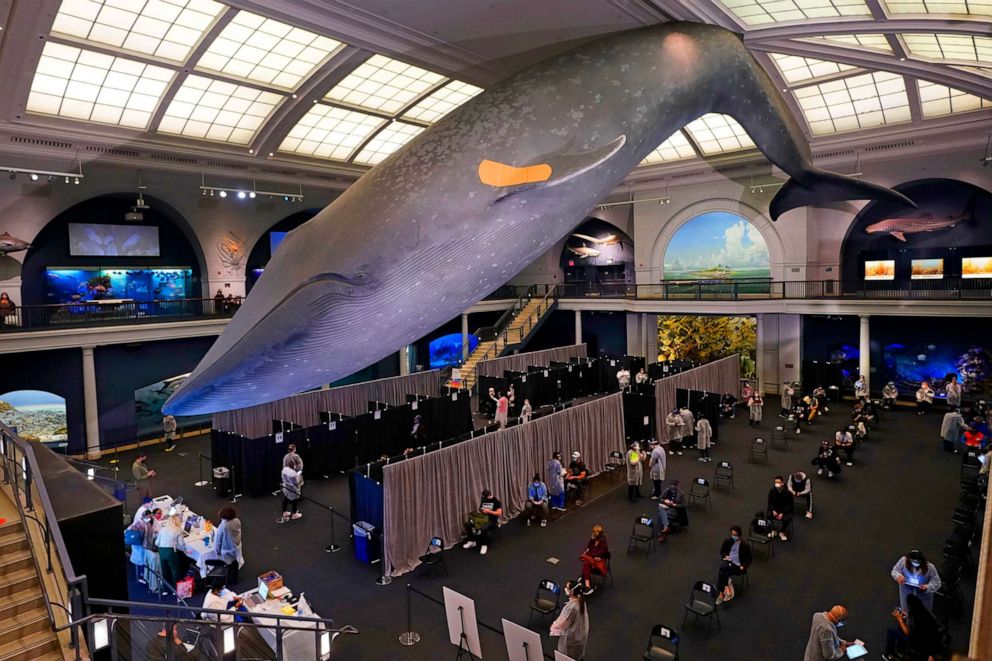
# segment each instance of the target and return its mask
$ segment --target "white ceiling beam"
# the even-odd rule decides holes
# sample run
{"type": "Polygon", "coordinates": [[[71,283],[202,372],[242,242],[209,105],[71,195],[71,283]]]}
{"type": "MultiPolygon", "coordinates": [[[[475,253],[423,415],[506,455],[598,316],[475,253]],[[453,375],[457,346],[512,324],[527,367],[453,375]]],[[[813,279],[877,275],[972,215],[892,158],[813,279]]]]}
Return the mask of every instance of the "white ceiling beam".
{"type": "Polygon", "coordinates": [[[937,18],[928,17],[892,18],[882,21],[873,18],[851,17],[841,17],[828,20],[815,20],[766,25],[750,28],[744,34],[745,43],[750,45],[771,40],[794,39],[820,36],[841,35],[865,33],[897,33],[902,32],[963,34],[985,36],[992,34],[992,18],[985,17],[937,18]]]}
{"type": "Polygon", "coordinates": [[[755,52],[751,54],[758,60],[775,85],[781,92],[793,116],[800,125],[805,136],[809,137],[811,133],[806,121],[805,116],[795,97],[789,90],[790,86],[774,62],[772,57],[766,53],[762,52],[755,52]]]}
{"type": "Polygon", "coordinates": [[[699,21],[700,17],[694,14],[692,10],[684,5],[680,0],[646,0],[671,19],[675,21],[699,21]]]}
{"type": "Polygon", "coordinates": [[[873,70],[881,70],[937,82],[969,93],[988,98],[992,95],[992,79],[943,64],[912,59],[902,59],[893,55],[866,49],[843,47],[827,42],[802,42],[785,39],[777,39],[748,44],[753,51],[773,52],[821,59],[873,70]]]}

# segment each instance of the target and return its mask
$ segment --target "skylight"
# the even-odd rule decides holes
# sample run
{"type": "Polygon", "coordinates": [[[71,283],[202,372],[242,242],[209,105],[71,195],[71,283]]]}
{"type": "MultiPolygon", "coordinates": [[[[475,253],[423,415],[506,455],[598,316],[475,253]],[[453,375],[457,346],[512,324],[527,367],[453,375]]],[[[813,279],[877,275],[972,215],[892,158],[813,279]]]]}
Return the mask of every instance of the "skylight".
{"type": "Polygon", "coordinates": [[[444,80],[444,76],[380,55],[375,55],[358,67],[327,94],[326,99],[367,110],[392,115],[397,113],[410,103],[444,80]]]}
{"type": "Polygon", "coordinates": [[[918,85],[922,111],[924,118],[938,117],[984,109],[992,107],[992,102],[960,90],[925,81],[919,80],[918,85]]]}
{"type": "Polygon", "coordinates": [[[685,136],[681,131],[677,131],[643,159],[639,165],[647,165],[680,160],[696,156],[696,153],[685,136]]]}
{"type": "Polygon", "coordinates": [[[794,83],[819,78],[855,68],[848,65],[809,58],[772,53],[771,56],[782,73],[787,82],[794,83]]]}
{"type": "Polygon", "coordinates": [[[911,120],[909,104],[903,76],[885,72],[875,72],[795,89],[794,93],[814,135],[830,134],[907,121],[911,120]]]}
{"type": "Polygon", "coordinates": [[[888,14],[909,14],[922,15],[929,14],[952,15],[969,15],[992,16],[992,2],[985,0],[885,0],[884,4],[888,14]]]}
{"type": "Polygon", "coordinates": [[[730,116],[720,114],[711,113],[702,116],[686,126],[686,130],[705,155],[710,155],[749,148],[754,146],[753,142],[740,124],[730,116]]]}
{"type": "Polygon", "coordinates": [[[870,9],[864,0],[722,0],[723,4],[746,25],[754,25],[811,19],[830,18],[842,16],[870,16],[870,9]]]}
{"type": "Polygon", "coordinates": [[[35,73],[27,103],[27,111],[35,113],[52,115],[139,129],[145,129],[158,103],[174,74],[167,69],[47,41],[35,73]]]}
{"type": "Polygon", "coordinates": [[[807,39],[820,42],[825,41],[886,52],[892,53],[892,48],[884,34],[878,34],[866,33],[864,34],[836,35],[810,37],[807,39]]]}
{"type": "Polygon", "coordinates": [[[283,98],[278,94],[194,75],[189,75],[166,110],[157,131],[184,136],[243,145],[250,143],[256,132],[283,98]]]}
{"type": "Polygon", "coordinates": [[[978,36],[946,34],[922,34],[904,33],[902,37],[912,55],[934,60],[952,60],[988,63],[992,64],[992,38],[978,36]]]}
{"type": "Polygon", "coordinates": [[[151,55],[175,62],[184,62],[217,16],[224,10],[225,6],[211,0],[63,0],[53,24],[52,32],[139,53],[151,55]]]}
{"type": "Polygon", "coordinates": [[[342,44],[332,39],[242,10],[221,32],[196,64],[197,68],[226,74],[239,78],[289,90],[294,89],[342,44]]]}
{"type": "Polygon", "coordinates": [[[372,135],[386,120],[368,114],[315,103],[312,108],[290,132],[279,147],[280,151],[286,151],[304,155],[343,161],[348,160],[352,153],[372,135]]]}
{"type": "Polygon", "coordinates": [[[432,123],[437,121],[442,117],[483,91],[482,88],[461,81],[454,80],[425,97],[403,114],[404,119],[418,120],[427,123],[432,123]]]}
{"type": "Polygon", "coordinates": [[[423,131],[423,127],[398,121],[394,121],[383,128],[358,154],[354,159],[355,163],[366,165],[375,165],[403,146],[423,131]]]}

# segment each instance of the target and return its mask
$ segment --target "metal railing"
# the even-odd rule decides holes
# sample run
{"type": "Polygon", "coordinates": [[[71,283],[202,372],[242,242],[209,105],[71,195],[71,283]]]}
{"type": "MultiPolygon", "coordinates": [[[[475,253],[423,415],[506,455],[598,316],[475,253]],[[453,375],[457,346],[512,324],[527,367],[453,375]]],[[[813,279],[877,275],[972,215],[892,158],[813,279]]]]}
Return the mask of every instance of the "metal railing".
{"type": "Polygon", "coordinates": [[[197,298],[153,301],[107,300],[83,301],[65,304],[20,306],[6,312],[0,311],[0,332],[18,332],[48,329],[74,328],[139,323],[152,323],[194,318],[225,318],[233,316],[240,305],[240,300],[233,301],[197,298]]]}

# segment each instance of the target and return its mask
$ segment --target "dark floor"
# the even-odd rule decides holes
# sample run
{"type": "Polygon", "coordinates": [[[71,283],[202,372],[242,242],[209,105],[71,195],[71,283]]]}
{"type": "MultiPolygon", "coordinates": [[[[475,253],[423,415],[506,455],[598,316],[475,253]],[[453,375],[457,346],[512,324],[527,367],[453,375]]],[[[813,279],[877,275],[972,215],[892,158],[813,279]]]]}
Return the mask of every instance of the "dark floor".
{"type": "MultiPolygon", "coordinates": [[[[457,548],[445,553],[450,577],[429,579],[408,575],[378,587],[379,565],[365,565],[354,559],[346,527],[336,525],[336,540],[344,549],[333,555],[323,550],[332,538],[328,514],[309,505],[302,520],[283,525],[274,523],[280,509],[278,498],[243,499],[236,505],[243,521],[246,560],[240,587],[246,589],[263,570],[279,570],[292,590],[305,592],[319,614],[357,627],[362,634],[335,642],[342,659],[437,659],[455,654],[447,641],[443,608],[412,594],[413,629],[423,638],[415,647],[402,647],[396,639],[406,628],[406,583],[440,599],[443,584],[475,599],[479,621],[499,627],[501,617],[526,625],[529,605],[539,579],[568,580],[579,572],[578,558],[593,523],[605,525],[613,551],[615,583],[590,599],[590,635],[586,661],[640,658],[651,626],[664,622],[682,632],[681,658],[694,660],[767,659],[787,661],[802,658],[812,613],[842,602],[851,610],[845,637],[867,640],[871,658],[880,658],[891,609],[898,604],[896,585],[888,575],[893,562],[910,548],[921,548],[938,565],[958,491],[959,457],[940,451],[939,415],[921,418],[907,410],[887,414],[857,456],[857,463],[834,482],[813,476],[816,519],[796,518],[796,536],[778,546],[774,559],[755,558],[750,588],[721,610],[723,629],[708,636],[698,627],[682,628],[683,607],[694,580],[716,581],[720,544],[734,522],[746,527],[756,509],[762,508],[774,475],[809,467],[817,443],[847,421],[848,404],[838,405],[815,426],[792,440],[790,450],[771,450],[769,465],[746,463],[748,443],[755,435],[742,415],[725,424],[712,456],[733,462],[736,469],[736,491],[714,491],[712,509],[692,508],[690,529],[672,537],[653,555],[624,552],[633,517],[652,511],[653,501],[627,502],[625,487],[616,488],[544,528],[509,523],[487,556],[457,548]],[[551,556],[562,559],[556,567],[545,560],[551,556]]],[[[150,448],[149,465],[160,473],[152,485],[157,494],[182,495],[193,510],[211,515],[227,501],[216,497],[209,486],[197,489],[197,452],[209,453],[208,439],[185,440],[173,454],[150,448]]],[[[346,479],[307,482],[308,495],[348,512],[346,479]]],[[[711,477],[716,462],[703,465],[688,455],[669,459],[669,476],[687,483],[695,476],[711,477]]],[[[968,615],[950,624],[955,650],[966,650],[970,610],[968,615]]],[[[482,631],[484,657],[506,658],[501,637],[482,631]]],[[[134,452],[120,454],[122,472],[127,472],[134,452]]],[[[966,599],[972,599],[973,577],[964,580],[966,599]]],[[[776,419],[770,416],[761,432],[767,438],[776,419]]],[[[545,650],[552,650],[555,640],[545,635],[545,650]]],[[[532,628],[547,634],[547,622],[532,628]]]]}

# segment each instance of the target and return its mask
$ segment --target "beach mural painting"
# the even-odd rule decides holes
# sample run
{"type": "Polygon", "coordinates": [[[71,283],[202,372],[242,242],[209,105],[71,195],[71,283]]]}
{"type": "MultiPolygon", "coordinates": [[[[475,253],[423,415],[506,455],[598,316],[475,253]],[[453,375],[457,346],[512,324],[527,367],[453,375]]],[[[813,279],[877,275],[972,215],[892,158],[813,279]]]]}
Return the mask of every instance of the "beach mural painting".
{"type": "Polygon", "coordinates": [[[765,241],[757,227],[746,219],[734,213],[722,211],[711,211],[692,218],[677,230],[668,245],[664,257],[664,280],[675,280],[769,279],[771,274],[769,252],[765,241]]]}
{"type": "Polygon", "coordinates": [[[35,390],[19,390],[0,395],[0,418],[6,424],[17,429],[19,435],[24,440],[41,442],[55,449],[64,448],[68,439],[66,408],[65,398],[53,393],[35,390]]]}

